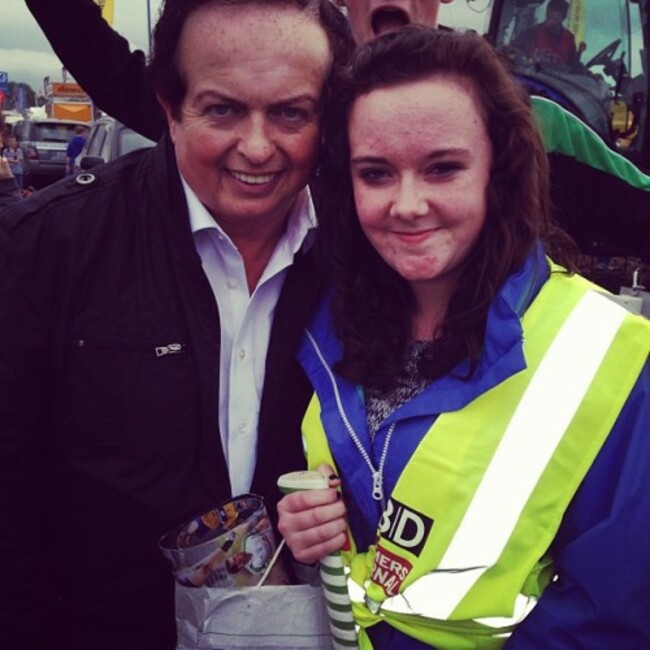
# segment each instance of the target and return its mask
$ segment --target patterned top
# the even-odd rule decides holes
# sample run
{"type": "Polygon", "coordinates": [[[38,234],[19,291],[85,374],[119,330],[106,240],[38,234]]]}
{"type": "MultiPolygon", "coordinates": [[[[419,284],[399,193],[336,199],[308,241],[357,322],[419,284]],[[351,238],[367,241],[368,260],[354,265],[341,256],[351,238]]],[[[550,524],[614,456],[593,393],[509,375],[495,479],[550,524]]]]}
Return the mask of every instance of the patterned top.
{"type": "Polygon", "coordinates": [[[385,390],[374,388],[366,388],[365,393],[365,399],[366,415],[371,438],[373,438],[383,421],[395,410],[415,397],[425,388],[429,381],[420,374],[419,367],[419,361],[423,354],[430,346],[431,341],[412,341],[408,347],[405,355],[403,371],[389,389],[385,390]]]}

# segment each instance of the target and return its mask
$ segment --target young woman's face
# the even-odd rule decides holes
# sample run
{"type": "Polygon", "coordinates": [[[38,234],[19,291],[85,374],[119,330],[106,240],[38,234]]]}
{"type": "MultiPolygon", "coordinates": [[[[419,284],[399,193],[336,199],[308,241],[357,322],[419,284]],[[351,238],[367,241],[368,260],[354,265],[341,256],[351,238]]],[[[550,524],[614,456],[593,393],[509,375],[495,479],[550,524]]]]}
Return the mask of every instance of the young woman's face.
{"type": "Polygon", "coordinates": [[[356,99],[351,112],[349,130],[351,169],[356,207],[362,230],[383,260],[416,289],[428,285],[452,286],[462,271],[463,265],[479,237],[486,218],[486,191],[490,176],[492,149],[483,118],[468,82],[458,76],[439,76],[415,82],[375,90],[356,99]]]}

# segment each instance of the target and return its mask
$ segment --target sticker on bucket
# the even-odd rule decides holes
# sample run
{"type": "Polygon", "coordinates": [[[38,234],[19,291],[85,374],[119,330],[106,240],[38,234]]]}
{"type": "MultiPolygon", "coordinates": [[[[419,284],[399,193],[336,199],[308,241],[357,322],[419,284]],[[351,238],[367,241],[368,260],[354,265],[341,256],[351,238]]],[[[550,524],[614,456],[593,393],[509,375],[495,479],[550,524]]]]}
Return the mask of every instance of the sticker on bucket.
{"type": "MultiPolygon", "coordinates": [[[[162,537],[159,544],[163,554],[170,562],[175,580],[185,587],[246,587],[256,585],[269,565],[276,548],[271,524],[262,498],[254,495],[244,495],[218,505],[211,510],[182,524],[162,537]]],[[[280,563],[276,563],[265,580],[265,584],[276,585],[288,583],[280,563]]]]}

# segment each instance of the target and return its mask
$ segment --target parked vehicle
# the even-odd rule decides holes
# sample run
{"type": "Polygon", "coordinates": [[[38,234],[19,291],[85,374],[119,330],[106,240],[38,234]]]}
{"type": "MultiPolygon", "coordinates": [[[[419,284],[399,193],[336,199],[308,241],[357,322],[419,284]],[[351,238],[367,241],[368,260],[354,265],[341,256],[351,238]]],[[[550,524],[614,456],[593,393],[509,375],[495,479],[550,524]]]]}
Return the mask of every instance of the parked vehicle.
{"type": "Polygon", "coordinates": [[[23,119],[23,117],[21,113],[17,111],[13,110],[4,110],[3,113],[4,122],[7,127],[12,128],[15,124],[23,119]]]}
{"type": "Polygon", "coordinates": [[[92,125],[84,147],[78,158],[77,166],[84,171],[101,164],[110,162],[134,150],[155,146],[155,142],[135,132],[112,117],[104,116],[96,120],[92,125]]]}
{"type": "Polygon", "coordinates": [[[23,164],[25,180],[25,185],[39,188],[62,178],[65,174],[67,157],[66,152],[67,143],[73,137],[75,128],[79,125],[88,126],[83,122],[41,118],[27,119],[16,122],[13,128],[13,132],[17,137],[24,154],[24,160],[23,164]]]}

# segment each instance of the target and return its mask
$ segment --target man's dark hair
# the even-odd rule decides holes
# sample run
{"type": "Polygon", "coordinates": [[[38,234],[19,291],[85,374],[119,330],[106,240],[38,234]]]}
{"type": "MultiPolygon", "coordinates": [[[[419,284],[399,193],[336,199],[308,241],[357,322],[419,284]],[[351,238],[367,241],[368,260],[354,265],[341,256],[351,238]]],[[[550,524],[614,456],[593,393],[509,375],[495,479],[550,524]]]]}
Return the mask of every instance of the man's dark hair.
{"type": "Polygon", "coordinates": [[[569,3],[565,0],[550,0],[547,6],[546,11],[547,17],[552,10],[562,14],[563,18],[567,16],[569,8],[569,3]]]}
{"type": "Polygon", "coordinates": [[[186,82],[180,70],[177,52],[183,28],[189,16],[201,8],[208,6],[229,6],[238,7],[248,5],[288,7],[295,7],[307,13],[312,12],[316,20],[324,30],[327,36],[332,56],[332,64],[323,91],[322,99],[326,103],[329,92],[331,76],[348,61],[354,46],[347,21],[338,9],[328,0],[165,0],[153,36],[153,57],[148,69],[154,86],[159,95],[165,99],[169,105],[174,119],[180,119],[180,108],[186,93],[186,82]]]}
{"type": "MultiPolygon", "coordinates": [[[[483,117],[492,148],[492,163],[487,191],[487,213],[484,228],[466,264],[460,283],[451,299],[443,326],[431,334],[438,338],[421,364],[421,371],[429,380],[444,375],[460,362],[468,358],[471,372],[476,367],[482,347],[487,315],[492,300],[508,276],[517,270],[540,238],[548,242],[558,261],[568,263],[568,240],[551,225],[549,214],[548,164],[542,141],[530,112],[527,95],[502,64],[493,48],[478,35],[443,31],[412,25],[382,36],[360,47],[353,57],[351,69],[335,92],[338,101],[325,119],[325,156],[319,178],[330,191],[323,193],[325,200],[319,213],[319,254],[333,287],[332,310],[337,333],[343,343],[344,355],[335,370],[356,383],[385,389],[401,372],[405,350],[410,340],[414,300],[408,283],[382,260],[361,230],[353,198],[348,135],[348,118],[355,99],[376,89],[394,87],[440,75],[452,75],[466,80],[483,117]]],[[[425,130],[426,124],[412,124],[412,129],[425,130]]]]}

